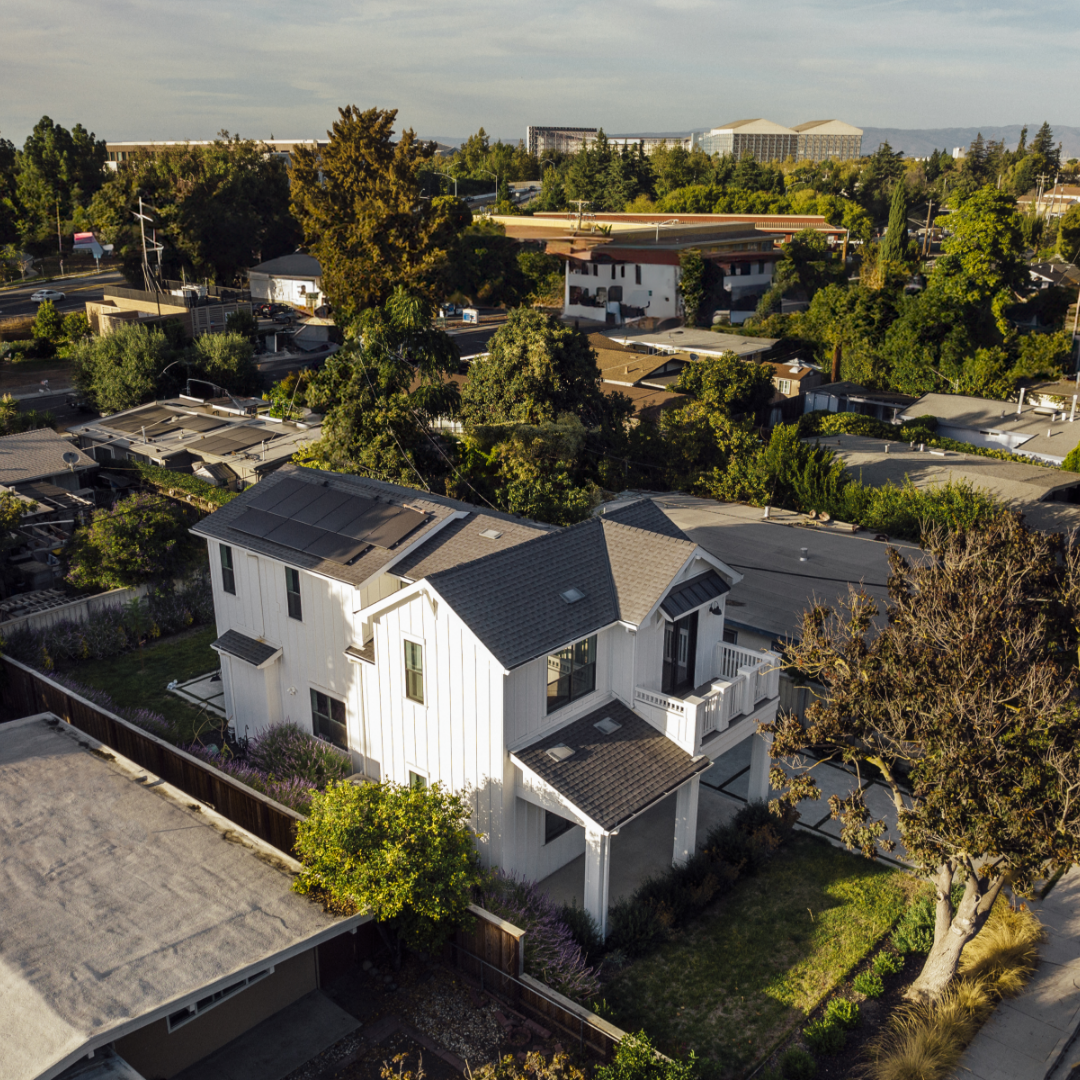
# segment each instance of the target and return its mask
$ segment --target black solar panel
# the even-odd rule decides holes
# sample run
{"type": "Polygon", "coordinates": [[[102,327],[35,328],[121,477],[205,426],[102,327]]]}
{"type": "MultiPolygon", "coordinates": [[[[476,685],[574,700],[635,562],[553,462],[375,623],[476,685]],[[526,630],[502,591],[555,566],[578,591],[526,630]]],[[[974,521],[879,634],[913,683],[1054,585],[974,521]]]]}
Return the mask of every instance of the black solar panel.
{"type": "Polygon", "coordinates": [[[355,540],[351,538],[332,533],[327,533],[304,549],[307,553],[344,564],[349,562],[361,553],[369,549],[370,545],[355,540]]]}
{"type": "Polygon", "coordinates": [[[237,530],[256,537],[265,538],[267,534],[277,528],[282,523],[283,519],[277,516],[258,509],[247,509],[231,526],[237,530]]]}
{"type": "Polygon", "coordinates": [[[279,525],[263,537],[267,540],[298,551],[303,551],[316,542],[325,537],[334,535],[295,520],[274,517],[279,525]]]}
{"type": "Polygon", "coordinates": [[[228,423],[227,419],[206,415],[177,415],[175,426],[191,431],[205,432],[223,427],[228,423]]]}
{"type": "Polygon", "coordinates": [[[393,547],[420,526],[426,520],[426,516],[416,511],[402,508],[400,513],[379,525],[373,532],[369,533],[365,539],[377,546],[388,549],[393,547]]]}
{"type": "Polygon", "coordinates": [[[137,412],[110,422],[110,426],[123,431],[138,431],[144,426],[148,428],[170,418],[174,415],[170,410],[159,406],[151,406],[137,411],[137,412]]]}
{"type": "Polygon", "coordinates": [[[263,510],[273,509],[298,492],[318,492],[315,486],[290,477],[286,477],[276,482],[260,484],[256,493],[248,504],[251,508],[263,510]]]}
{"type": "Polygon", "coordinates": [[[373,500],[364,500],[356,508],[357,512],[351,520],[338,527],[337,531],[347,535],[362,539],[378,528],[384,522],[394,516],[399,508],[390,504],[377,502],[373,500]]]}
{"type": "Polygon", "coordinates": [[[347,493],[330,489],[324,489],[318,498],[307,504],[293,515],[295,519],[304,523],[313,525],[317,524],[321,525],[322,519],[351,500],[347,493]]]}
{"type": "Polygon", "coordinates": [[[350,496],[347,500],[326,514],[319,522],[319,526],[328,530],[346,535],[351,536],[343,527],[356,518],[363,515],[367,509],[375,505],[374,500],[350,496]]]}

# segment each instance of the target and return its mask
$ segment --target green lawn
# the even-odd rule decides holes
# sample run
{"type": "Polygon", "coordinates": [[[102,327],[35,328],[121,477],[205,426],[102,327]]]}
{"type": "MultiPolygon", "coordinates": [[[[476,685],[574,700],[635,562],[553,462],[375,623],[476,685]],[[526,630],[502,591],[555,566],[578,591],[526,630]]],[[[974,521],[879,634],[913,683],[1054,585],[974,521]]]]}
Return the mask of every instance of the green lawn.
{"type": "Polygon", "coordinates": [[[65,668],[65,672],[80,681],[107,691],[119,706],[147,708],[164,715],[176,732],[179,742],[190,742],[199,716],[197,709],[165,689],[172,680],[184,681],[220,667],[219,656],[208,646],[217,636],[215,627],[209,627],[176,635],[112,659],[88,661],[65,668]]]}
{"type": "Polygon", "coordinates": [[[661,1050],[678,1055],[691,1051],[716,1062],[718,1077],[743,1077],[830,992],[894,924],[919,884],[912,876],[877,865],[819,839],[797,834],[759,874],[741,881],[727,895],[656,952],[624,969],[603,989],[617,1024],[628,1031],[646,1030],[661,1050]]]}

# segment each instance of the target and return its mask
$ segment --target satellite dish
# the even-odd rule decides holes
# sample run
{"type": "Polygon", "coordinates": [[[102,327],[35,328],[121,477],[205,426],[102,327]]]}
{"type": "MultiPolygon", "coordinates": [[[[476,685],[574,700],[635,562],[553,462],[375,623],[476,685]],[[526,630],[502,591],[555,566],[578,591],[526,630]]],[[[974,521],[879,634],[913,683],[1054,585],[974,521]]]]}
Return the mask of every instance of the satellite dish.
{"type": "Polygon", "coordinates": [[[73,451],[67,451],[61,456],[64,462],[69,465],[74,465],[79,463],[80,459],[79,455],[73,451]]]}

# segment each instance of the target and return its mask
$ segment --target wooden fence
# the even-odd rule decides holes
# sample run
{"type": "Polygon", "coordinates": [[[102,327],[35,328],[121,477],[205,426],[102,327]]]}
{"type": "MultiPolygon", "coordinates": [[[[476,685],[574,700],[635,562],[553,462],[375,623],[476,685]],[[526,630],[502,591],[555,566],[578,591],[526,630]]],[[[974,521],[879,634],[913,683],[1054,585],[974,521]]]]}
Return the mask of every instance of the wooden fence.
{"type": "Polygon", "coordinates": [[[478,981],[483,989],[506,1001],[509,1006],[545,1028],[559,1032],[562,1037],[606,1062],[611,1060],[625,1032],[524,972],[524,944],[526,932],[477,905],[469,905],[475,922],[470,929],[457,929],[450,946],[451,959],[464,972],[478,981]]]}
{"type": "Polygon", "coordinates": [[[9,720],[41,712],[50,712],[189,795],[209,805],[220,814],[287,854],[292,855],[297,826],[303,816],[250,788],[208,764],[91,702],[12,658],[0,655],[2,719],[9,720]]]}

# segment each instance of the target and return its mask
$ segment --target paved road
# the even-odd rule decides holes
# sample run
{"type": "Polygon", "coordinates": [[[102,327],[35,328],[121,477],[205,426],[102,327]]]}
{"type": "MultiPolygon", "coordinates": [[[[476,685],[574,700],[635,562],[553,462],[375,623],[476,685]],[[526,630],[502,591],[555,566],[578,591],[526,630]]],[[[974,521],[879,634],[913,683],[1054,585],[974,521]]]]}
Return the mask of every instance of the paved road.
{"type": "Polygon", "coordinates": [[[119,284],[124,280],[118,271],[106,271],[92,276],[58,280],[44,284],[32,281],[14,288],[0,290],[0,318],[22,315],[32,315],[36,313],[38,305],[30,300],[30,295],[39,289],[52,289],[65,293],[65,299],[54,304],[58,311],[65,313],[84,310],[85,302],[102,300],[104,286],[108,284],[119,284]]]}

